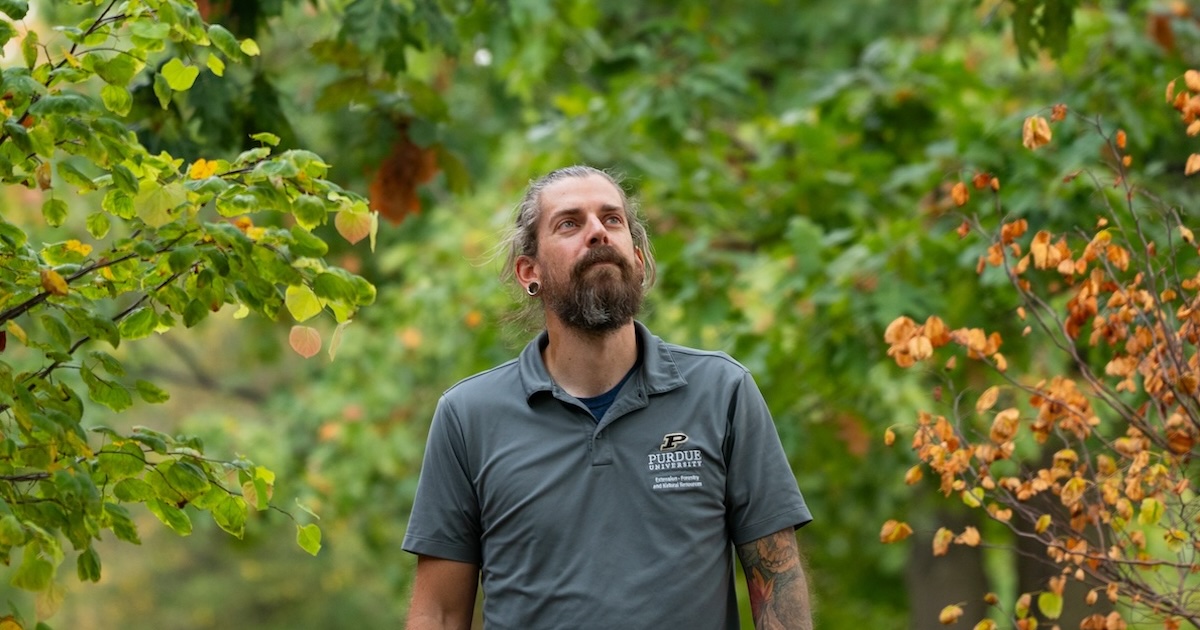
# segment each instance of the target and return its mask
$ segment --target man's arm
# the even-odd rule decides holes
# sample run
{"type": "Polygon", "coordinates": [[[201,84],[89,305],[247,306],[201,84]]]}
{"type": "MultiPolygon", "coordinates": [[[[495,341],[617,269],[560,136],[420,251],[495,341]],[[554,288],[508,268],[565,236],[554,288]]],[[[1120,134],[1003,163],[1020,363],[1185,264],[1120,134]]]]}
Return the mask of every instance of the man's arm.
{"type": "Polygon", "coordinates": [[[406,630],[469,630],[472,624],[479,570],[477,565],[421,555],[418,560],[412,599],[409,609],[406,630]]]}
{"type": "Polygon", "coordinates": [[[745,572],[754,622],[756,630],[811,630],[813,626],[809,593],[803,565],[793,528],[789,527],[768,536],[737,546],[737,551],[745,572]]]}

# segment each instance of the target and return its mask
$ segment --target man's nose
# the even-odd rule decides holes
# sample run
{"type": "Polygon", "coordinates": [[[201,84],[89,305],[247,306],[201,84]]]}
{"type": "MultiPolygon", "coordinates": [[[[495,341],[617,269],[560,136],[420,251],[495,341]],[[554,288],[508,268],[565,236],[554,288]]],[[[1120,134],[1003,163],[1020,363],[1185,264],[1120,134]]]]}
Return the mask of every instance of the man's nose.
{"type": "Polygon", "coordinates": [[[601,219],[597,216],[590,216],[587,223],[588,231],[588,246],[594,246],[609,243],[609,237],[608,232],[605,228],[601,219]]]}

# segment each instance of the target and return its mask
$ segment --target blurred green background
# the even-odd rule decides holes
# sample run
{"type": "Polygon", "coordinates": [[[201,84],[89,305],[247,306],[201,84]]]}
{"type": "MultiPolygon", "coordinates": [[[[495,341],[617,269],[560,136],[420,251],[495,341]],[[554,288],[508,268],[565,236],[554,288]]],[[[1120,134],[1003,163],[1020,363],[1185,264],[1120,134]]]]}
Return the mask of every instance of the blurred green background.
{"type": "MultiPolygon", "coordinates": [[[[816,522],[801,531],[821,628],[932,628],[943,605],[965,602],[964,629],[985,615],[982,593],[1013,594],[1034,588],[1017,555],[1002,548],[957,550],[947,558],[931,559],[927,541],[939,524],[971,522],[928,488],[903,484],[912,454],[882,445],[885,427],[913,422],[916,409],[931,407],[936,377],[896,368],[885,355],[882,330],[899,315],[941,314],[950,325],[1012,330],[1013,297],[973,269],[985,243],[959,239],[950,186],[983,170],[1001,178],[1006,210],[1039,226],[1092,226],[1098,213],[1094,190],[1062,183],[1062,175],[1102,159],[1100,139],[1077,124],[1055,126],[1056,143],[1035,155],[1020,147],[1021,122],[1062,102],[1110,130],[1123,127],[1142,175],[1183,205],[1193,196],[1181,177],[1191,146],[1162,97],[1165,84],[1196,62],[1198,25],[1186,3],[1001,0],[806,0],[597,2],[590,0],[207,0],[198,3],[205,18],[258,41],[263,55],[216,78],[205,71],[177,108],[162,110],[148,91],[127,118],[145,144],[190,160],[235,155],[256,131],[273,131],[286,146],[312,149],[333,165],[331,179],[369,196],[384,218],[376,251],[348,245],[325,226],[333,260],[376,284],[379,298],[348,327],[338,357],[302,360],[287,347],[288,325],[216,314],[199,327],[121,346],[127,368],[170,389],[170,403],[94,420],[124,428],[140,424],[202,435],[209,453],[250,456],[278,473],[276,501],[298,500],[321,515],[324,549],[315,559],[295,547],[292,522],[274,512],[254,513],[244,541],[234,540],[207,521],[180,539],[146,513],[137,514],[143,545],[105,541],[103,580],[94,586],[66,577],[67,599],[48,623],[57,628],[396,628],[404,619],[415,559],[400,550],[430,416],[440,393],[459,379],[512,357],[531,335],[504,322],[519,298],[498,280],[495,246],[527,181],[558,166],[582,162],[622,172],[649,219],[660,278],[642,320],[670,342],[728,351],[752,370],[767,399],[816,522]],[[879,527],[888,518],[906,519],[918,530],[910,544],[881,546],[879,527]]],[[[47,238],[61,239],[15,189],[5,192],[4,216],[47,238]]],[[[94,9],[35,3],[28,28],[77,22],[94,9]]],[[[1011,366],[1036,371],[1034,350],[1014,342],[1004,347],[1011,366]]],[[[0,597],[32,617],[35,600],[3,581],[0,597]]]]}

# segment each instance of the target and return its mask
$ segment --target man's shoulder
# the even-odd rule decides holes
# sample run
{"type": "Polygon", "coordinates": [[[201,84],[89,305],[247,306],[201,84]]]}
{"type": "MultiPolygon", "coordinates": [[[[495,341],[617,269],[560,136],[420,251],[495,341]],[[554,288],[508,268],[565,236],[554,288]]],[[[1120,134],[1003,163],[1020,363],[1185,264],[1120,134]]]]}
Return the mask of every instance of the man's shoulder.
{"type": "Polygon", "coordinates": [[[514,358],[487,370],[466,377],[445,390],[444,397],[458,401],[469,402],[495,400],[497,396],[508,395],[523,391],[519,374],[518,359],[514,358]]]}
{"type": "Polygon", "coordinates": [[[724,351],[699,349],[663,341],[662,346],[682,369],[690,368],[695,369],[720,371],[738,375],[746,374],[750,371],[743,365],[724,351]]]}

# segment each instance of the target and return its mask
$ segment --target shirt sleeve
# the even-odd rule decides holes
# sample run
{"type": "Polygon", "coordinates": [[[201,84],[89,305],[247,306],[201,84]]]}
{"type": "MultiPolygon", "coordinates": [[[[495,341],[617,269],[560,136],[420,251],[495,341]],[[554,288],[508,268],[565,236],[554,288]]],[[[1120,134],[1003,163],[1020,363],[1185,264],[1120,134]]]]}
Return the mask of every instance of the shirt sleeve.
{"type": "Polygon", "coordinates": [[[412,511],[401,548],[411,553],[476,564],[481,562],[479,505],[472,478],[461,426],[448,400],[443,396],[439,402],[432,421],[412,511]]]}
{"type": "Polygon", "coordinates": [[[724,447],[727,465],[726,506],[727,526],[734,544],[739,545],[758,539],[789,527],[798,528],[813,520],[799,489],[766,404],[751,375],[745,372],[729,406],[729,433],[724,447]]]}

